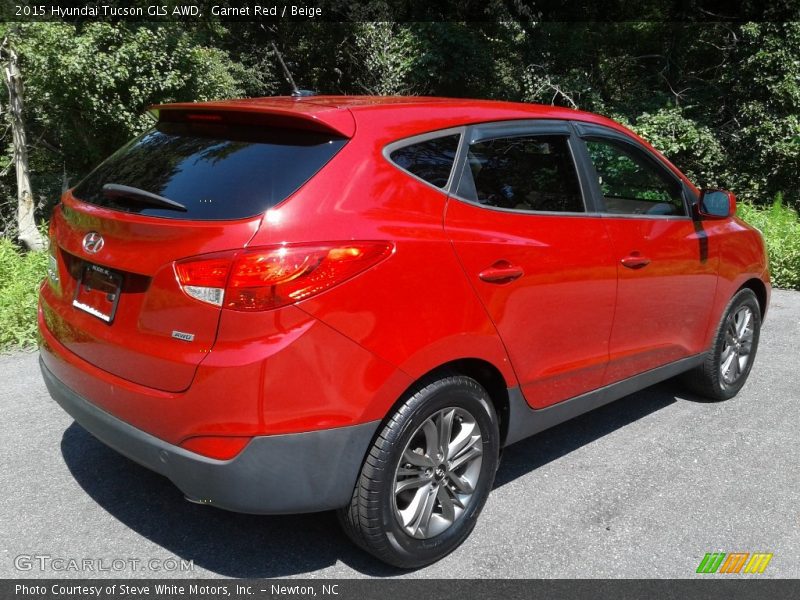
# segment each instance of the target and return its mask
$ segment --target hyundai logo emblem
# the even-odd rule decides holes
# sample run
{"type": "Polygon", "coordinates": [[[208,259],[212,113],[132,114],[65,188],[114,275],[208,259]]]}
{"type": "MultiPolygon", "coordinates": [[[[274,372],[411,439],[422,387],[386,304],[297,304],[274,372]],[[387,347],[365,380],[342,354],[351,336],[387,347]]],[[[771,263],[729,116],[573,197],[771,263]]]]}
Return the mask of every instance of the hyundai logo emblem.
{"type": "Polygon", "coordinates": [[[82,244],[83,248],[87,253],[94,254],[98,253],[104,247],[104,239],[98,232],[89,232],[84,236],[82,244]]]}

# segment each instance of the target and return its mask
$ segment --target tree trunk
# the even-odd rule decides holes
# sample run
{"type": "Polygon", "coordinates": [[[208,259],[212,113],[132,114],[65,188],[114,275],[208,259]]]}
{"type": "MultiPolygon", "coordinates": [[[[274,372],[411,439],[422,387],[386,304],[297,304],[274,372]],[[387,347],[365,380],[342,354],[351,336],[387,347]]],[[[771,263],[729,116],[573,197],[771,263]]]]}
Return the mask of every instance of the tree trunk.
{"type": "Polygon", "coordinates": [[[13,158],[16,172],[18,203],[17,215],[20,241],[30,250],[39,250],[45,248],[45,243],[36,225],[34,215],[34,204],[28,162],[27,143],[23,117],[23,92],[22,81],[17,62],[17,55],[11,46],[6,42],[3,46],[2,50],[5,55],[4,73],[9,95],[9,110],[13,139],[13,158]]]}
{"type": "Polygon", "coordinates": [[[282,55],[278,49],[274,41],[271,44],[274,52],[277,57],[286,78],[292,89],[292,95],[297,95],[299,91],[291,73],[285,63],[282,55]]]}

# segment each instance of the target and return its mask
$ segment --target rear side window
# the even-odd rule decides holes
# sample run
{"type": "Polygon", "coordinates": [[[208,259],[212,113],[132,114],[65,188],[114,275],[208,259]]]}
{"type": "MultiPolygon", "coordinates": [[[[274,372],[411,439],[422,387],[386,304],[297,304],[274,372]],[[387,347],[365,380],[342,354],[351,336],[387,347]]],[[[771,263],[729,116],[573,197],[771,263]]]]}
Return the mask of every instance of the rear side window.
{"type": "Polygon", "coordinates": [[[460,135],[455,134],[432,139],[402,147],[391,152],[389,157],[395,164],[419,178],[439,188],[444,188],[448,183],[458,147],[460,135]]]}
{"type": "Polygon", "coordinates": [[[576,171],[566,136],[551,135],[500,138],[474,143],[469,148],[463,174],[459,183],[458,195],[483,205],[521,211],[568,212],[585,212],[576,171]]]}
{"type": "Polygon", "coordinates": [[[86,202],[123,211],[174,219],[223,220],[246,218],[263,212],[279,203],[300,187],[333,157],[346,144],[346,139],[326,134],[292,130],[264,130],[219,124],[162,123],[127,144],[90,173],[73,191],[75,196],[86,202]],[[186,207],[186,211],[176,210],[149,202],[140,196],[109,195],[102,190],[107,183],[131,187],[172,200],[186,207]]]}

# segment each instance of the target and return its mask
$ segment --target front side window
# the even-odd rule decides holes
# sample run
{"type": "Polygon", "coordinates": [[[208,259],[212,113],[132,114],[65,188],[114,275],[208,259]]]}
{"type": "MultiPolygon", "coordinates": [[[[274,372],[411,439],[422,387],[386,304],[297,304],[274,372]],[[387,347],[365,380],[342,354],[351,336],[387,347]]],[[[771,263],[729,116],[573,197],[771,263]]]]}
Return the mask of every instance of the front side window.
{"type": "Polygon", "coordinates": [[[613,214],[664,216],[682,216],[686,215],[680,183],[638,152],[611,141],[590,139],[586,141],[586,146],[598,177],[599,186],[605,201],[606,212],[613,214]]]}
{"type": "Polygon", "coordinates": [[[523,211],[566,212],[585,212],[576,170],[570,150],[567,136],[560,135],[525,136],[498,138],[474,143],[470,146],[457,194],[463,198],[486,206],[523,211]]]}
{"type": "Polygon", "coordinates": [[[398,166],[419,178],[439,188],[444,188],[448,182],[458,148],[460,135],[454,134],[427,140],[398,148],[389,154],[389,159],[398,166]]]}

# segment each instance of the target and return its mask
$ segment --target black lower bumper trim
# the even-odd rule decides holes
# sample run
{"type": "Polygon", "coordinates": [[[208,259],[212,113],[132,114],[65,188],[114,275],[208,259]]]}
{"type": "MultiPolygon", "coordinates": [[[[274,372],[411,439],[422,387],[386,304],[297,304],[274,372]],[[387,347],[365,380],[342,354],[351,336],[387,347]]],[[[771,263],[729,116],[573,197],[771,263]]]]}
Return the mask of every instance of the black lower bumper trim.
{"type": "Polygon", "coordinates": [[[133,426],[104,411],[80,396],[55,377],[40,358],[40,365],[49,393],[73,419],[102,442],[134,461],[169,478],[186,496],[196,501],[232,511],[257,514],[283,514],[325,511],[342,507],[349,502],[361,465],[380,421],[351,426],[300,433],[256,437],[233,459],[226,461],[210,459],[168,443],[133,426]]]}

